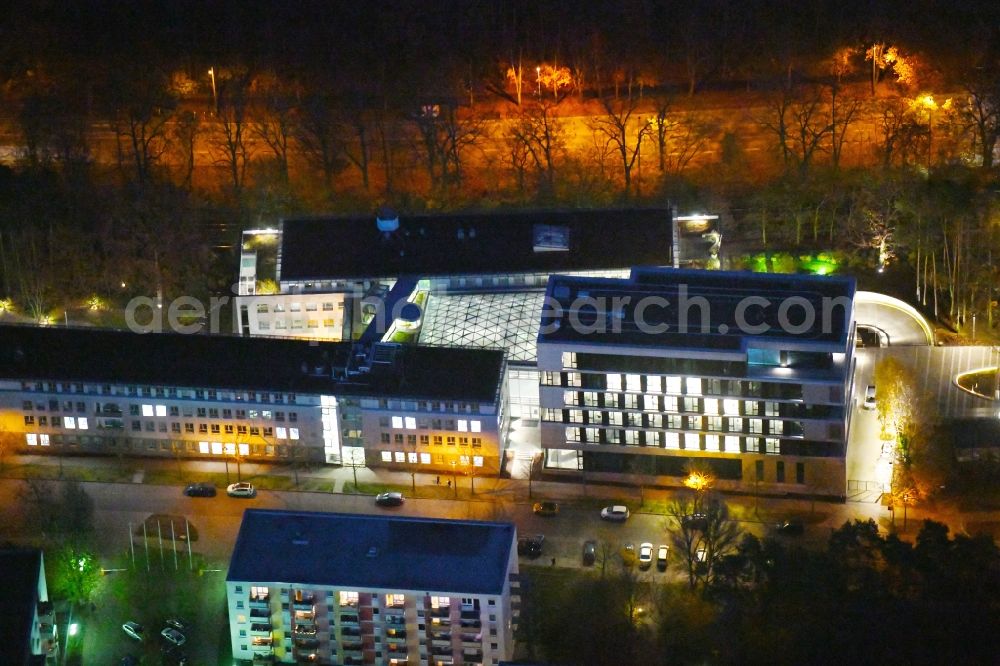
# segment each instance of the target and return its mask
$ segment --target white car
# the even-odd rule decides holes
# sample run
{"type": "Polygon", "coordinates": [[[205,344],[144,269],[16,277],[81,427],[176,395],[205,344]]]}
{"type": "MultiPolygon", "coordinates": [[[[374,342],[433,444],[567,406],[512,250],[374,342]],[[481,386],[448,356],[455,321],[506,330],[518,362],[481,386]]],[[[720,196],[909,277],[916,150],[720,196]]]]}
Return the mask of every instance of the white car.
{"type": "Polygon", "coordinates": [[[660,545],[658,549],[657,556],[657,567],[659,571],[663,571],[667,570],[669,549],[667,545],[660,545]]]}
{"type": "Polygon", "coordinates": [[[653,559],[653,545],[648,542],[640,543],[638,561],[640,569],[646,569],[650,567],[653,559]]]}
{"type": "Polygon", "coordinates": [[[132,621],[128,621],[122,625],[122,629],[127,635],[136,640],[142,641],[144,637],[144,630],[143,626],[136,622],[132,621]]]}
{"type": "Polygon", "coordinates": [[[862,404],[862,408],[867,410],[871,410],[875,408],[876,404],[875,392],[876,390],[874,385],[868,385],[865,394],[864,400],[862,404]]]}
{"type": "Polygon", "coordinates": [[[166,627],[161,632],[161,636],[167,641],[177,646],[181,646],[185,644],[186,638],[184,634],[177,630],[171,627],[166,627]]]}
{"type": "Polygon", "coordinates": [[[256,496],[256,490],[253,485],[248,482],[237,482],[227,486],[227,494],[231,497],[238,497],[251,498],[256,496]]]}
{"type": "Polygon", "coordinates": [[[623,522],[629,518],[630,513],[627,507],[622,505],[607,506],[601,510],[601,519],[610,521],[623,522]]]}

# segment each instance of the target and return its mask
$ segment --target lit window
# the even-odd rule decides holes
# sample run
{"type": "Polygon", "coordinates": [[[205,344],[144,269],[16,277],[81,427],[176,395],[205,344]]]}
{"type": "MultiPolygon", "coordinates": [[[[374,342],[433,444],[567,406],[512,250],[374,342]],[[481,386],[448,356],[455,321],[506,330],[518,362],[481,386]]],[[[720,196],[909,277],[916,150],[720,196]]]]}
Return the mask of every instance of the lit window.
{"type": "Polygon", "coordinates": [[[607,377],[607,390],[612,391],[621,391],[621,375],[617,374],[608,374],[607,377]]]}
{"type": "Polygon", "coordinates": [[[401,463],[405,462],[405,456],[404,452],[397,451],[394,455],[395,457],[395,462],[400,463],[401,463]]]}
{"type": "Polygon", "coordinates": [[[286,428],[282,427],[275,427],[276,438],[281,439],[287,439],[287,433],[286,428]]]}
{"type": "Polygon", "coordinates": [[[235,443],[228,442],[224,444],[224,453],[227,455],[234,455],[236,451],[235,443]]]}
{"type": "Polygon", "coordinates": [[[64,427],[68,429],[76,429],[76,422],[74,417],[67,416],[63,419],[64,423],[64,427]]]}
{"type": "Polygon", "coordinates": [[[658,397],[654,395],[643,395],[644,409],[646,411],[659,411],[658,397]]]}
{"type": "Polygon", "coordinates": [[[765,441],[766,449],[766,453],[770,455],[776,455],[780,454],[780,440],[776,438],[766,438],[765,441]]]}
{"type": "Polygon", "coordinates": [[[199,444],[199,452],[202,454],[209,454],[209,443],[205,441],[201,441],[199,444]]]}
{"type": "Polygon", "coordinates": [[[299,429],[297,428],[289,428],[289,439],[294,440],[298,440],[299,438],[299,429]]]}
{"type": "Polygon", "coordinates": [[[421,453],[420,456],[420,460],[421,464],[430,464],[431,462],[431,455],[428,453],[421,453]]]}
{"type": "Polygon", "coordinates": [[[740,453],[739,437],[730,435],[725,437],[725,452],[730,453],[740,453]]]}
{"type": "Polygon", "coordinates": [[[405,417],[405,428],[411,430],[416,429],[416,419],[413,417],[405,417]]]}
{"type": "Polygon", "coordinates": [[[736,417],[732,417],[728,419],[729,432],[742,432],[743,428],[743,419],[736,417]]]}
{"type": "Polygon", "coordinates": [[[393,416],[391,420],[393,428],[402,429],[403,427],[403,418],[400,416],[393,416]]]}
{"type": "Polygon", "coordinates": [[[628,391],[633,391],[637,392],[641,391],[641,379],[640,375],[632,374],[626,374],[626,387],[628,391]]]}
{"type": "Polygon", "coordinates": [[[658,376],[647,376],[646,381],[646,393],[660,393],[662,389],[662,378],[658,376]]]}
{"type": "Polygon", "coordinates": [[[707,398],[704,400],[703,413],[707,415],[715,415],[719,413],[718,399],[712,398],[707,398]]]}
{"type": "Polygon", "coordinates": [[[679,434],[675,432],[668,432],[664,434],[666,437],[665,448],[670,449],[679,449],[679,434]]]}
{"type": "Polygon", "coordinates": [[[215,455],[221,455],[223,451],[223,447],[221,442],[211,442],[211,453],[215,455]]]}
{"type": "Polygon", "coordinates": [[[696,433],[685,433],[684,438],[684,443],[685,449],[690,450],[698,450],[700,447],[700,436],[696,433]]]}
{"type": "Polygon", "coordinates": [[[681,378],[674,376],[666,377],[666,393],[677,394],[681,393],[681,378]]]}
{"type": "Polygon", "coordinates": [[[735,416],[739,414],[739,401],[734,399],[725,399],[723,402],[723,407],[725,415],[730,416],[735,416]]]}
{"type": "Polygon", "coordinates": [[[450,604],[450,597],[440,596],[431,596],[431,605],[432,609],[449,608],[450,604]]]}
{"type": "MultiPolygon", "coordinates": [[[[784,421],[778,420],[771,420],[769,423],[769,429],[771,434],[784,434],[784,421]]],[[[67,418],[66,420],[68,421],[71,419],[67,418]]]]}
{"type": "Polygon", "coordinates": [[[690,377],[686,379],[686,384],[687,394],[694,395],[701,395],[702,391],[702,382],[701,378],[695,377],[690,377]]]}
{"type": "Polygon", "coordinates": [[[473,466],[476,467],[483,467],[484,459],[482,456],[474,456],[473,459],[473,466]]]}
{"type": "Polygon", "coordinates": [[[407,452],[407,462],[411,464],[416,464],[418,461],[418,457],[417,453],[413,452],[407,452]]]}
{"type": "Polygon", "coordinates": [[[747,437],[746,440],[746,452],[759,453],[760,437],[747,437]]]}
{"type": "Polygon", "coordinates": [[[381,454],[382,462],[392,462],[392,453],[389,451],[382,451],[381,454]]]}
{"type": "Polygon", "coordinates": [[[39,437],[39,442],[41,446],[47,446],[49,445],[49,441],[50,439],[48,434],[40,434],[39,437]]]}
{"type": "Polygon", "coordinates": [[[88,417],[78,417],[77,421],[77,425],[80,430],[86,430],[89,428],[88,417]]]}
{"type": "Polygon", "coordinates": [[[720,451],[720,437],[717,435],[705,435],[705,446],[706,450],[713,451],[720,451]]]}
{"type": "Polygon", "coordinates": [[[762,420],[758,418],[749,419],[749,430],[751,433],[758,434],[762,433],[762,420]]]}
{"type": "Polygon", "coordinates": [[[355,591],[339,591],[339,605],[344,606],[356,606],[358,603],[359,594],[355,591]]]}
{"type": "Polygon", "coordinates": [[[392,607],[393,606],[400,606],[404,605],[405,601],[405,595],[401,594],[385,594],[385,600],[386,606],[392,607]]]}
{"type": "Polygon", "coordinates": [[[469,464],[469,456],[465,455],[461,455],[463,456],[460,456],[460,464],[463,466],[468,466],[469,464]]]}
{"type": "Polygon", "coordinates": [[[477,433],[481,431],[481,421],[477,420],[470,420],[470,426],[471,432],[477,433]]]}
{"type": "Polygon", "coordinates": [[[664,396],[664,411],[671,412],[678,412],[678,398],[675,396],[664,396]]]}
{"type": "Polygon", "coordinates": [[[37,446],[38,442],[37,434],[32,433],[28,433],[24,436],[26,437],[26,442],[28,446],[37,446]]]}
{"type": "Polygon", "coordinates": [[[142,415],[148,417],[154,416],[154,409],[153,405],[143,404],[142,407],[142,415]]]}
{"type": "Polygon", "coordinates": [[[457,421],[458,427],[458,432],[468,432],[468,422],[462,418],[457,421]]]}
{"type": "Polygon", "coordinates": [[[155,405],[155,414],[159,417],[163,417],[167,415],[166,405],[155,405]]]}
{"type": "Polygon", "coordinates": [[[239,455],[244,456],[249,455],[249,444],[245,443],[239,443],[238,446],[239,455]]]}

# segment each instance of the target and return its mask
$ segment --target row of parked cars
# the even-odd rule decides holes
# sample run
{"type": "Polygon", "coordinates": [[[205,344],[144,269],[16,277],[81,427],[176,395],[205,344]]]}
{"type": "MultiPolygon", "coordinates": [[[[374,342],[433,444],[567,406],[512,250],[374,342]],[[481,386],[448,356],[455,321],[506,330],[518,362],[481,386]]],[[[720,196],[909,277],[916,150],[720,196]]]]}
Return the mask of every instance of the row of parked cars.
{"type": "MultiPolygon", "coordinates": [[[[179,666],[184,666],[188,663],[186,655],[181,651],[181,647],[187,642],[186,632],[190,630],[190,623],[179,617],[166,619],[164,628],[160,631],[160,636],[163,642],[163,650],[166,656],[179,666]]],[[[125,634],[136,641],[144,642],[146,635],[144,626],[134,621],[127,621],[122,625],[122,629],[125,634]]],[[[121,660],[121,666],[129,666],[140,663],[135,657],[127,656],[121,660]]]]}
{"type": "MultiPolygon", "coordinates": [[[[244,498],[252,498],[256,496],[257,492],[255,487],[250,482],[238,482],[227,485],[226,489],[227,495],[231,497],[244,498]]],[[[185,487],[184,494],[190,497],[214,497],[217,493],[217,489],[213,484],[200,482],[201,483],[192,483],[185,487]]]]}

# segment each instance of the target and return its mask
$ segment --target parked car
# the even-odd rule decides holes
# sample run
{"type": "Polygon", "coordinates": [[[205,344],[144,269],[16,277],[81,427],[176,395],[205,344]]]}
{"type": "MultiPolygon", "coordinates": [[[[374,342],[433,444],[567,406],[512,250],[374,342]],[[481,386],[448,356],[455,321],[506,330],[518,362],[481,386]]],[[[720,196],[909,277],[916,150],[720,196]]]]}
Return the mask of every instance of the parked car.
{"type": "Polygon", "coordinates": [[[705,531],[707,528],[707,516],[703,513],[696,513],[683,516],[682,515],[681,522],[682,527],[693,530],[705,531]]]}
{"type": "Polygon", "coordinates": [[[638,561],[640,569],[647,569],[652,565],[653,551],[653,545],[648,542],[643,542],[639,548],[638,561]]]}
{"type": "Polygon", "coordinates": [[[657,552],[657,569],[662,572],[666,570],[668,565],[668,560],[669,548],[665,545],[660,545],[657,552]]]}
{"type": "Polygon", "coordinates": [[[172,627],[180,632],[184,632],[188,631],[191,625],[188,621],[183,618],[179,617],[174,617],[166,620],[165,623],[167,626],[172,627]]]}
{"type": "Polygon", "coordinates": [[[127,621],[122,625],[122,629],[127,635],[136,640],[141,641],[144,639],[144,629],[142,625],[133,621],[127,621]]]}
{"type": "Polygon", "coordinates": [[[862,404],[862,409],[871,410],[875,409],[876,403],[876,389],[874,385],[868,385],[866,389],[864,400],[862,404]]]}
{"type": "Polygon", "coordinates": [[[634,565],[636,558],[635,545],[630,542],[626,542],[622,546],[619,552],[625,566],[630,567],[634,565]]]}
{"type": "Polygon", "coordinates": [[[237,482],[227,486],[227,495],[231,497],[252,498],[256,496],[256,490],[252,484],[248,482],[237,482]]]}
{"type": "Polygon", "coordinates": [[[533,511],[536,515],[545,516],[554,516],[558,514],[559,510],[559,506],[556,502],[548,501],[541,502],[533,503],[533,511]]]}
{"type": "Polygon", "coordinates": [[[376,505],[384,507],[394,507],[401,506],[404,502],[404,498],[401,492],[385,492],[376,495],[375,500],[376,505]]]}
{"type": "Polygon", "coordinates": [[[541,555],[545,537],[541,533],[530,537],[522,537],[518,539],[518,555],[535,558],[541,555]]]}
{"type": "Polygon", "coordinates": [[[627,507],[622,505],[614,505],[603,508],[600,515],[601,519],[616,522],[624,522],[629,518],[630,513],[627,507]]]}
{"type": "Polygon", "coordinates": [[[216,496],[217,491],[215,486],[209,483],[193,483],[186,486],[184,493],[185,495],[191,497],[212,497],[216,496]]]}
{"type": "Polygon", "coordinates": [[[186,638],[184,634],[177,630],[171,627],[166,627],[161,632],[161,636],[167,641],[177,646],[183,646],[186,642],[186,638]]]}
{"type": "Polygon", "coordinates": [[[775,531],[779,534],[790,536],[798,536],[804,534],[804,525],[799,521],[789,520],[777,524],[775,527],[775,531]]]}
{"type": "Polygon", "coordinates": [[[594,540],[588,540],[583,543],[582,560],[583,566],[591,566],[596,562],[597,552],[597,542],[594,540]]]}

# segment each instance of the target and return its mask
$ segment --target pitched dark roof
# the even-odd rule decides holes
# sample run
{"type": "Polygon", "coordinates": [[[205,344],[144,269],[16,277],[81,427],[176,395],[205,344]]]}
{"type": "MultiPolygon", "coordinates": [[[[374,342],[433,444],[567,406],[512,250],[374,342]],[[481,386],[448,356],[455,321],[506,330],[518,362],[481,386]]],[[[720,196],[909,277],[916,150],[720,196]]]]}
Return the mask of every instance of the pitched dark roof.
{"type": "Polygon", "coordinates": [[[353,587],[480,594],[500,594],[504,587],[515,531],[514,524],[489,522],[388,516],[247,509],[244,514],[227,577],[230,582],[278,582],[353,587]]]}
{"type": "Polygon", "coordinates": [[[281,281],[323,280],[406,275],[422,276],[574,271],[628,268],[641,265],[669,265],[671,260],[671,215],[668,209],[639,209],[631,210],[568,210],[544,212],[505,212],[434,215],[399,215],[399,229],[388,234],[378,230],[375,214],[366,217],[289,219],[282,222],[281,281]],[[566,228],[568,232],[568,251],[535,251],[535,234],[540,224],[566,228]]]}
{"type": "Polygon", "coordinates": [[[41,551],[13,549],[0,551],[0,586],[4,590],[0,597],[0,643],[3,647],[4,664],[31,664],[31,649],[30,640],[35,610],[39,601],[38,596],[38,583],[41,564],[41,551]]]}
{"type": "Polygon", "coordinates": [[[853,278],[843,277],[648,268],[636,268],[627,279],[597,278],[554,275],[549,280],[538,341],[582,341],[609,344],[654,345],[740,351],[749,337],[777,339],[806,343],[847,344],[856,285],[853,278]],[[807,325],[806,305],[813,314],[811,325],[807,325]],[[782,321],[782,303],[787,303],[786,322],[782,321]],[[709,315],[707,327],[703,327],[703,309],[709,315]]]}
{"type": "Polygon", "coordinates": [[[393,364],[374,365],[371,371],[345,379],[333,379],[331,368],[344,366],[352,353],[352,343],[210,335],[146,334],[91,328],[0,326],[0,376],[11,379],[156,385],[344,395],[365,395],[487,402],[494,401],[503,376],[504,352],[493,350],[399,346],[393,364]]]}

